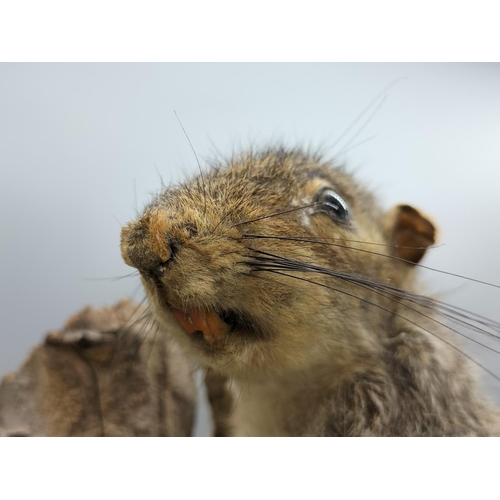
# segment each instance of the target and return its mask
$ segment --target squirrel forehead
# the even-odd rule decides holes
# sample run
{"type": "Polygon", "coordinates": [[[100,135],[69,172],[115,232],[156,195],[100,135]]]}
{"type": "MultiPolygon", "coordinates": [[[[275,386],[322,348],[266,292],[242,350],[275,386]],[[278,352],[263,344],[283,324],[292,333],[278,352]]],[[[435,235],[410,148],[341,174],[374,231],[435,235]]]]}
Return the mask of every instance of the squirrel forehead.
{"type": "MultiPolygon", "coordinates": [[[[217,228],[224,230],[240,223],[311,203],[315,194],[323,187],[331,187],[341,195],[352,209],[362,210],[372,221],[380,212],[375,199],[350,174],[328,162],[299,152],[270,151],[259,155],[249,154],[217,164],[213,164],[211,168],[187,181],[166,189],[155,197],[139,219],[127,226],[124,235],[134,230],[124,241],[136,240],[148,233],[162,234],[169,227],[172,237],[183,239],[197,233],[208,234],[217,228]]],[[[298,214],[284,219],[265,219],[265,222],[283,223],[298,218],[298,214]]]]}
{"type": "Polygon", "coordinates": [[[202,205],[213,203],[226,206],[236,202],[242,206],[253,204],[276,208],[283,208],[295,201],[310,198],[321,188],[328,185],[337,189],[350,200],[354,199],[357,188],[351,176],[342,170],[317,158],[294,152],[285,153],[280,151],[256,155],[249,154],[237,159],[232,159],[222,164],[217,164],[207,171],[175,187],[166,189],[151,203],[150,208],[161,206],[174,210],[178,209],[187,210],[191,207],[197,209],[202,205]]]}

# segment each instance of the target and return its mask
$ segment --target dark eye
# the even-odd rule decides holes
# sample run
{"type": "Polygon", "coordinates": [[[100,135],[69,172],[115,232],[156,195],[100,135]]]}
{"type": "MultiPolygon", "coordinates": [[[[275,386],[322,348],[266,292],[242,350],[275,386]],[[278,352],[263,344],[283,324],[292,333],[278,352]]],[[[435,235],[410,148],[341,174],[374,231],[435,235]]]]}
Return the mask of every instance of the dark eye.
{"type": "Polygon", "coordinates": [[[350,223],[350,214],[348,205],[340,195],[330,188],[324,188],[316,194],[314,202],[319,204],[317,206],[317,211],[325,213],[338,223],[345,224],[350,223]]]}

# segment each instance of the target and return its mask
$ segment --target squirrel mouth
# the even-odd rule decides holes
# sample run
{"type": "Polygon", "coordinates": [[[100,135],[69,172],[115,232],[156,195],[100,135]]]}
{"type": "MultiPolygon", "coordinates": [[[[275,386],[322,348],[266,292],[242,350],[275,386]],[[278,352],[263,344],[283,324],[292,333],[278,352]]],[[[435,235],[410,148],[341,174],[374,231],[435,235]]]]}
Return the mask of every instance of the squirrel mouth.
{"type": "Polygon", "coordinates": [[[255,331],[253,325],[248,319],[232,311],[219,311],[211,310],[205,311],[197,309],[191,309],[187,311],[182,311],[175,308],[170,309],[183,329],[189,334],[198,339],[202,339],[211,344],[221,339],[234,332],[250,333],[255,331]]]}

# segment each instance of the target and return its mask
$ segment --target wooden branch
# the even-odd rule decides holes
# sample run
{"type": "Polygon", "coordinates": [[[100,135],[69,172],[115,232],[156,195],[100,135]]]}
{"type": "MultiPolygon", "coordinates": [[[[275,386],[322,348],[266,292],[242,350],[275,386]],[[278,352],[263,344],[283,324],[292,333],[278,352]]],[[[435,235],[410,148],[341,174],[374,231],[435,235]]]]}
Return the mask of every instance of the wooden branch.
{"type": "Polygon", "coordinates": [[[70,318],[62,330],[49,333],[44,343],[34,348],[25,362],[17,372],[5,376],[0,386],[0,436],[191,436],[196,396],[194,369],[177,346],[159,332],[145,309],[129,300],[123,300],[110,308],[87,308],[70,318]]]}

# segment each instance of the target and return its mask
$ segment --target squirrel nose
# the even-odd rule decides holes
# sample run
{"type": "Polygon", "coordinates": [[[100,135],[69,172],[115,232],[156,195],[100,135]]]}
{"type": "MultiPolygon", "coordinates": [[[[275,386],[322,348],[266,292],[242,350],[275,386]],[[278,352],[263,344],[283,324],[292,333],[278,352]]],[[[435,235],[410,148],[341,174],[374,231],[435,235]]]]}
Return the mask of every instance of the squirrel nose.
{"type": "Polygon", "coordinates": [[[179,245],[176,240],[172,239],[167,244],[167,248],[169,253],[169,257],[165,260],[158,259],[155,261],[150,261],[147,263],[147,267],[143,266],[138,267],[139,271],[143,272],[145,274],[153,275],[157,277],[161,277],[164,273],[167,267],[174,259],[179,249],[179,245]]]}
{"type": "Polygon", "coordinates": [[[122,256],[127,264],[138,269],[141,273],[152,276],[161,276],[164,272],[168,264],[175,258],[180,246],[178,241],[171,236],[168,215],[164,210],[158,209],[148,214],[140,220],[127,224],[122,230],[121,237],[121,244],[122,256]]]}
{"type": "Polygon", "coordinates": [[[160,256],[157,252],[152,251],[148,242],[142,242],[128,247],[124,254],[126,263],[136,268],[142,273],[146,275],[159,277],[163,275],[167,267],[174,259],[179,250],[180,246],[177,240],[172,239],[165,243],[160,256]]]}
{"type": "Polygon", "coordinates": [[[142,273],[150,275],[161,276],[164,272],[166,268],[174,259],[180,248],[180,244],[178,240],[169,235],[169,228],[164,212],[159,212],[154,214],[144,221],[138,221],[130,223],[123,227],[121,234],[121,246],[122,256],[126,264],[136,268],[142,273]]]}

